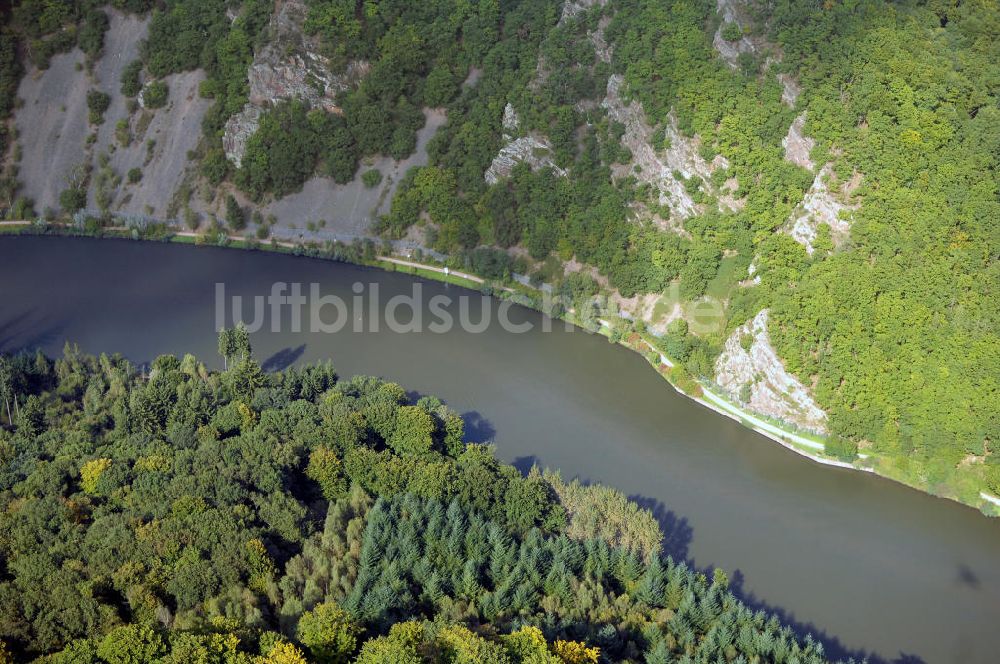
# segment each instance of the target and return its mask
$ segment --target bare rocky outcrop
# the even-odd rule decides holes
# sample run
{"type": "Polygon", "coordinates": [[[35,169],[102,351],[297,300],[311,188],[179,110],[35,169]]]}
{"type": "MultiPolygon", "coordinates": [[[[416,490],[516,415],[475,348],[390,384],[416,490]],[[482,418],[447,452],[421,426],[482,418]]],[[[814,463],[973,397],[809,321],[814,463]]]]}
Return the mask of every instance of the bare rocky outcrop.
{"type": "Polygon", "coordinates": [[[741,16],[738,0],[717,0],[717,11],[723,18],[713,38],[713,46],[730,67],[737,69],[739,56],[744,53],[754,53],[758,52],[758,46],[749,35],[743,34],[739,40],[732,42],[725,40],[722,36],[722,32],[726,24],[732,23],[743,29],[749,22],[741,16]]]}
{"type": "MultiPolygon", "coordinates": [[[[746,29],[751,25],[751,20],[743,8],[749,0],[717,0],[717,11],[723,19],[713,37],[713,46],[727,64],[734,69],[739,69],[739,55],[746,54],[764,57],[763,70],[768,71],[772,65],[781,62],[782,54],[779,46],[768,41],[759,35],[749,34],[746,29]],[[722,33],[726,25],[731,23],[737,25],[744,33],[738,40],[730,42],[723,38],[722,33]]],[[[777,73],[776,78],[782,87],[781,101],[790,108],[794,108],[801,93],[801,88],[794,76],[788,73],[777,73]]]]}
{"type": "Polygon", "coordinates": [[[268,25],[265,43],[256,53],[248,71],[249,102],[242,111],[227,122],[223,139],[227,157],[238,166],[246,148],[246,142],[258,127],[261,109],[280,100],[298,99],[329,112],[339,112],[336,102],[337,95],[358,85],[371,68],[368,62],[352,60],[341,72],[333,73],[329,59],[322,55],[317,41],[302,31],[308,8],[303,0],[284,0],[273,15],[268,25]]]}
{"type": "Polygon", "coordinates": [[[781,100],[790,108],[794,108],[801,93],[801,88],[795,78],[789,74],[785,73],[779,73],[776,77],[779,82],[782,86],[782,91],[781,100]]]}
{"type": "Polygon", "coordinates": [[[559,23],[561,24],[590,9],[596,6],[604,7],[607,3],[607,0],[565,0],[560,17],[559,23]]]}
{"type": "Polygon", "coordinates": [[[503,137],[506,142],[484,174],[485,181],[491,185],[510,176],[513,169],[518,163],[527,163],[534,171],[548,167],[561,177],[566,175],[566,170],[559,167],[552,158],[552,149],[547,138],[536,133],[514,138],[520,127],[520,120],[513,106],[509,102],[505,107],[502,123],[503,137]]]}
{"type": "Polygon", "coordinates": [[[241,111],[227,120],[222,141],[226,157],[239,169],[246,150],[247,143],[256,131],[259,125],[260,118],[263,112],[261,108],[248,102],[241,111]]]}
{"type": "Polygon", "coordinates": [[[806,116],[804,111],[793,121],[786,136],[782,141],[782,145],[785,151],[785,159],[790,162],[812,171],[816,168],[810,158],[810,154],[815,145],[815,140],[803,134],[806,116]]]}
{"type": "Polygon", "coordinates": [[[329,59],[321,55],[318,40],[305,34],[303,27],[308,9],[304,0],[284,0],[269,22],[267,38],[264,46],[257,51],[248,73],[250,102],[257,105],[272,103],[280,99],[300,99],[309,101],[311,105],[324,108],[329,111],[336,111],[335,96],[355,86],[370,69],[370,64],[362,61],[351,61],[342,72],[333,73],[329,59]]]}
{"type": "MultiPolygon", "coordinates": [[[[830,228],[834,246],[841,244],[848,237],[850,226],[849,213],[858,207],[844,202],[861,180],[857,175],[851,183],[846,183],[835,192],[830,189],[830,183],[834,178],[833,166],[828,162],[820,170],[800,204],[790,217],[786,230],[794,239],[802,244],[810,255],[814,252],[814,245],[820,225],[826,223],[830,228]]],[[[817,167],[810,157],[816,141],[804,134],[806,116],[804,112],[795,118],[782,142],[786,160],[814,172],[817,167]]]]}
{"type": "Polygon", "coordinates": [[[851,188],[850,183],[841,188],[837,195],[830,191],[828,182],[834,177],[832,166],[827,163],[816,176],[812,185],[790,219],[788,232],[797,241],[804,245],[808,253],[812,254],[819,224],[825,223],[829,225],[832,232],[832,238],[835,245],[842,243],[849,236],[850,224],[849,213],[858,207],[843,203],[837,197],[846,196],[851,188]]]}
{"type": "Polygon", "coordinates": [[[588,31],[588,37],[593,45],[598,62],[599,61],[610,65],[612,57],[613,51],[612,46],[607,43],[604,34],[607,27],[611,21],[611,17],[607,16],[602,16],[598,23],[597,29],[593,31],[588,31]]]}
{"type": "Polygon", "coordinates": [[[521,162],[527,163],[534,171],[547,167],[552,168],[555,173],[561,177],[566,175],[566,171],[555,164],[551,156],[551,147],[545,137],[533,134],[515,139],[504,146],[493,160],[484,175],[485,181],[489,184],[494,184],[502,179],[509,177],[514,167],[521,162]]]}
{"type": "Polygon", "coordinates": [[[757,264],[758,256],[755,255],[752,259],[748,267],[748,271],[747,278],[740,282],[740,286],[746,288],[752,287],[761,284],[761,276],[757,272],[757,264]]]}
{"type": "Polygon", "coordinates": [[[805,386],[795,377],[786,371],[783,364],[771,344],[767,328],[769,311],[765,308],[750,321],[736,329],[726,341],[724,348],[715,365],[717,384],[733,399],[742,402],[751,410],[757,413],[791,423],[802,429],[818,433],[826,433],[827,415],[815,402],[805,386]],[[749,342],[748,349],[743,347],[749,342]]]}
{"type": "Polygon", "coordinates": [[[670,146],[658,152],[651,143],[654,131],[647,121],[645,113],[640,103],[634,100],[626,105],[621,96],[622,76],[615,74],[609,77],[606,96],[602,103],[611,119],[622,123],[626,127],[621,142],[633,153],[630,164],[616,166],[614,170],[616,176],[621,177],[633,174],[641,181],[651,183],[659,192],[659,205],[670,205],[672,219],[685,219],[696,214],[699,208],[685,189],[684,183],[674,173],[680,174],[684,180],[699,178],[705,187],[709,186],[709,178],[714,169],[728,167],[726,160],[720,155],[710,164],[699,155],[699,138],[687,138],[679,130],[676,117],[671,112],[665,120],[665,142],[670,146]]]}
{"type": "Polygon", "coordinates": [[[502,119],[503,140],[510,141],[513,137],[518,131],[520,127],[520,120],[512,104],[508,102],[505,107],[502,119]]]}

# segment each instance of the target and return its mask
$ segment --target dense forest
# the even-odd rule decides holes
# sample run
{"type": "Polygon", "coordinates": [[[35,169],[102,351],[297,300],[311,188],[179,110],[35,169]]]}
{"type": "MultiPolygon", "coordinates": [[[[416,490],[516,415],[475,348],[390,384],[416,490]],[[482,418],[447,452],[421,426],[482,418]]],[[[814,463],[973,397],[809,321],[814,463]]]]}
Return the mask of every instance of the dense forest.
{"type": "MultiPolygon", "coordinates": [[[[1000,459],[990,447],[1000,438],[1000,260],[1000,175],[1000,14],[991,0],[738,1],[741,23],[728,22],[714,0],[610,0],[606,3],[506,2],[308,0],[304,28],[336,72],[360,60],[371,66],[357,86],[338,94],[336,114],[294,99],[266,109],[239,169],[227,160],[222,147],[223,125],[248,101],[248,67],[266,40],[275,5],[265,0],[113,0],[114,8],[152,16],[139,59],[122,80],[123,94],[178,71],[205,70],[200,93],[214,102],[204,119],[199,171],[211,186],[238,188],[257,204],[297,191],[317,173],[345,183],[357,176],[362,159],[381,153],[398,159],[412,154],[426,108],[445,108],[448,120],[428,144],[429,165],[409,171],[373,231],[391,240],[421,232],[424,243],[459,265],[501,282],[518,273],[555,286],[577,311],[620,299],[677,292],[685,304],[710,296],[723,304],[722,325],[710,332],[694,330],[683,319],[662,330],[658,343],[690,376],[711,384],[724,342],[736,328],[767,308],[769,335],[781,360],[827,415],[831,446],[847,459],[863,453],[878,471],[937,493],[976,497],[981,489],[1000,493],[1000,459]],[[691,209],[664,200],[638,161],[611,96],[613,80],[622,104],[638,103],[651,132],[644,140],[656,156],[691,145],[689,158],[705,168],[672,173],[691,209]],[[847,231],[836,237],[828,223],[819,223],[809,250],[789,234],[790,223],[816,182],[837,193],[847,231]],[[496,156],[514,136],[545,139],[533,165],[523,160],[494,182],[483,178],[496,156]],[[810,141],[809,168],[786,158],[783,142],[797,118],[810,141]],[[730,62],[719,54],[718,41],[755,44],[730,62]],[[517,129],[503,128],[508,104],[517,116],[517,129]]],[[[91,59],[100,54],[107,18],[99,2],[16,1],[0,39],[0,90],[12,91],[28,65],[44,67],[51,55],[77,46],[91,59]]],[[[9,215],[20,218],[32,205],[16,198],[16,173],[7,169],[0,185],[9,215]]],[[[67,213],[79,206],[82,192],[67,190],[67,213]]],[[[0,115],[13,111],[13,94],[2,94],[0,115]]],[[[656,322],[654,309],[637,327],[656,322]]]]}
{"type": "Polygon", "coordinates": [[[54,361],[41,354],[0,357],[0,626],[4,657],[49,662],[495,662],[825,662],[820,644],[799,639],[773,617],[749,609],[734,596],[721,569],[709,577],[661,554],[659,527],[651,515],[611,489],[572,483],[534,469],[526,476],[495,458],[490,447],[465,441],[463,419],[432,396],[412,402],[400,385],[364,376],[341,380],[329,363],[265,374],[254,359],[245,333],[237,327],[219,337],[227,370],[213,373],[193,357],[160,356],[149,366],[137,367],[118,356],[86,356],[70,346],[54,361]]]}

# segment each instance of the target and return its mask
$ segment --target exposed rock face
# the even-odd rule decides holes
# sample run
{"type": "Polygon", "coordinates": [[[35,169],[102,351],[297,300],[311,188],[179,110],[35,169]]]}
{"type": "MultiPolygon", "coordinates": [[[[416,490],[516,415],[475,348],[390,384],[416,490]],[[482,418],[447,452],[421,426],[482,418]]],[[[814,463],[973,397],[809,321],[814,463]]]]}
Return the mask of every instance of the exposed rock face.
{"type": "Polygon", "coordinates": [[[759,274],[757,274],[757,267],[756,263],[758,258],[755,254],[748,267],[748,274],[747,279],[739,283],[743,287],[752,287],[761,284],[761,278],[759,274]]]}
{"type": "Polygon", "coordinates": [[[716,382],[734,399],[741,401],[741,391],[745,397],[744,385],[749,385],[749,398],[745,404],[751,411],[792,423],[803,429],[825,434],[827,415],[815,402],[804,385],[785,370],[783,364],[772,347],[767,329],[768,313],[766,309],[758,313],[756,317],[744,325],[736,329],[726,342],[722,353],[716,361],[716,382]],[[752,340],[748,350],[744,350],[742,339],[748,335],[752,340]]]}
{"type": "MultiPolygon", "coordinates": [[[[810,255],[814,252],[814,245],[819,225],[825,223],[829,225],[833,242],[837,246],[846,239],[849,233],[850,223],[845,214],[857,208],[842,202],[856,184],[847,184],[836,194],[830,191],[828,183],[834,175],[832,167],[829,163],[821,168],[808,192],[789,219],[788,232],[793,238],[804,246],[810,255]]],[[[805,135],[804,130],[806,115],[805,111],[795,118],[782,142],[785,152],[785,160],[815,172],[816,166],[809,156],[815,145],[815,140],[805,135]]]]}
{"type": "MultiPolygon", "coordinates": [[[[746,54],[765,56],[762,69],[767,72],[771,65],[782,60],[781,48],[758,35],[742,35],[738,41],[729,42],[722,37],[723,28],[729,23],[734,23],[742,30],[751,24],[751,19],[743,9],[745,5],[750,4],[749,0],[717,0],[717,11],[723,19],[713,37],[713,46],[727,64],[734,69],[739,69],[739,55],[746,54]]],[[[790,108],[794,107],[801,93],[801,88],[793,76],[786,73],[780,73],[775,76],[782,87],[781,101],[790,108]]]]}
{"type": "Polygon", "coordinates": [[[248,102],[241,111],[227,120],[223,137],[223,146],[226,156],[238,169],[241,165],[241,161],[245,153],[247,143],[258,127],[262,109],[248,102]]]}
{"type": "Polygon", "coordinates": [[[790,162],[812,171],[816,168],[810,158],[810,154],[815,144],[815,140],[804,135],[804,128],[806,116],[803,111],[792,123],[786,136],[782,141],[782,145],[785,151],[785,159],[790,162]]]}
{"type": "Polygon", "coordinates": [[[357,85],[371,67],[367,62],[354,61],[350,63],[342,74],[335,75],[330,73],[325,58],[307,51],[304,56],[295,54],[285,57],[283,61],[267,60],[277,52],[279,45],[273,43],[265,47],[250,68],[249,75],[251,103],[258,104],[272,103],[280,99],[300,99],[309,101],[311,105],[333,112],[340,111],[335,102],[336,95],[357,85]]]}
{"type": "Polygon", "coordinates": [[[789,234],[797,241],[804,245],[808,253],[812,254],[814,250],[813,244],[816,238],[817,228],[822,222],[830,226],[834,243],[839,244],[848,236],[850,228],[850,220],[844,217],[844,213],[854,210],[856,206],[846,205],[838,200],[829,189],[827,182],[833,175],[831,164],[826,164],[817,175],[810,189],[804,197],[802,202],[793,214],[790,223],[789,234]]]}
{"type": "Polygon", "coordinates": [[[596,56],[599,61],[607,64],[611,63],[613,49],[606,41],[605,36],[605,30],[611,21],[611,17],[607,16],[602,16],[599,22],[596,30],[588,32],[588,36],[594,47],[596,56]]]}
{"type": "Polygon", "coordinates": [[[708,186],[710,176],[715,167],[728,167],[724,158],[719,157],[710,165],[698,153],[699,140],[685,137],[679,131],[676,118],[671,112],[666,119],[666,140],[670,146],[659,153],[651,144],[653,130],[647,121],[641,104],[634,100],[626,105],[620,95],[623,78],[615,74],[609,77],[606,96],[602,103],[610,118],[626,125],[621,141],[632,152],[633,158],[630,164],[616,167],[615,176],[622,176],[634,173],[640,181],[652,184],[660,192],[659,204],[670,206],[672,219],[684,219],[696,214],[699,210],[681,181],[673,175],[677,171],[686,179],[697,177],[703,181],[704,186],[708,186]],[[633,169],[636,164],[641,170],[636,174],[633,169]]]}
{"type": "Polygon", "coordinates": [[[603,7],[607,4],[607,0],[565,0],[559,22],[560,24],[595,6],[599,6],[603,7]]]}
{"type": "Polygon", "coordinates": [[[491,185],[509,176],[513,169],[518,163],[525,162],[535,171],[550,166],[559,177],[566,175],[566,171],[556,165],[551,156],[551,146],[545,137],[534,134],[513,139],[520,126],[520,120],[513,106],[508,102],[505,107],[502,121],[503,137],[507,143],[493,160],[484,175],[485,181],[491,185]]]}
{"type": "Polygon", "coordinates": [[[736,0],[717,0],[717,11],[722,15],[723,19],[713,38],[713,46],[724,60],[734,69],[738,67],[738,58],[743,53],[753,53],[757,52],[757,46],[749,36],[743,35],[738,41],[732,42],[726,41],[722,36],[722,30],[727,23],[734,23],[742,29],[747,22],[740,17],[736,0]]]}
{"type": "Polygon", "coordinates": [[[329,60],[319,53],[319,45],[315,39],[305,34],[303,28],[308,9],[304,0],[285,0],[272,17],[268,27],[268,37],[264,46],[257,52],[248,72],[251,104],[261,105],[281,99],[301,99],[309,101],[311,105],[324,107],[329,111],[337,110],[334,99],[336,95],[355,86],[370,68],[368,63],[357,61],[349,63],[344,72],[335,74],[331,70],[329,60]]]}
{"type": "Polygon", "coordinates": [[[508,102],[505,107],[502,122],[503,135],[504,139],[510,141],[519,129],[520,125],[519,118],[512,104],[508,102]]]}
{"type": "Polygon", "coordinates": [[[504,146],[493,160],[484,177],[487,183],[492,185],[502,179],[509,177],[513,169],[518,163],[525,162],[535,171],[549,166],[559,177],[566,176],[566,171],[555,164],[551,156],[551,147],[543,136],[530,135],[515,139],[504,146]]]}
{"type": "Polygon", "coordinates": [[[303,25],[308,11],[304,0],[284,0],[271,18],[265,43],[256,53],[248,71],[249,89],[249,103],[242,112],[227,122],[223,140],[227,156],[238,167],[245,150],[246,142],[256,130],[260,116],[260,109],[281,100],[298,99],[331,112],[339,112],[335,96],[356,86],[370,69],[369,63],[361,61],[350,62],[342,73],[333,73],[328,59],[320,54],[316,40],[304,34],[303,25]]]}
{"type": "Polygon", "coordinates": [[[790,74],[782,73],[776,76],[779,82],[782,86],[782,102],[791,108],[793,109],[801,92],[801,88],[796,81],[790,74]]]}

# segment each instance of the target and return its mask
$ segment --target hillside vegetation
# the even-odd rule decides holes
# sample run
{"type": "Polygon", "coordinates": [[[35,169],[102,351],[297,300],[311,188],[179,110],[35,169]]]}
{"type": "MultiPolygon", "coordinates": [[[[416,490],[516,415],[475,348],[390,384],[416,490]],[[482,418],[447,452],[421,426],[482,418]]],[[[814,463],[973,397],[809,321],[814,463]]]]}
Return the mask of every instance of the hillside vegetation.
{"type": "Polygon", "coordinates": [[[692,662],[738,661],[823,662],[822,648],[810,639],[801,641],[772,617],[749,609],[731,594],[724,572],[710,578],[660,554],[660,533],[653,516],[610,489],[584,486],[533,470],[527,477],[495,459],[490,447],[464,442],[463,420],[432,396],[412,403],[401,386],[364,376],[341,381],[328,363],[266,375],[253,358],[244,337],[222,337],[228,370],[211,373],[193,357],[162,356],[141,371],[118,356],[87,357],[70,347],[55,362],[42,355],[0,356],[4,408],[0,436],[0,632],[6,657],[52,663],[199,662],[544,662],[574,664],[603,661],[692,662]]]}

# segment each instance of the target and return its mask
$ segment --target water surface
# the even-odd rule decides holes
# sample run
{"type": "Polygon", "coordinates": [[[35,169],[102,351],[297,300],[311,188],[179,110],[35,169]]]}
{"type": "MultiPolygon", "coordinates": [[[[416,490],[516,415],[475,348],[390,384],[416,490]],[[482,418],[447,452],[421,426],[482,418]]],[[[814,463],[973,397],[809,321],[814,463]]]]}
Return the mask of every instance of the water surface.
{"type": "MultiPolygon", "coordinates": [[[[730,574],[744,598],[821,637],[831,655],[866,654],[876,660],[916,662],[995,662],[1000,660],[1000,523],[967,508],[867,474],[819,466],[675,393],[638,355],[581,331],[540,332],[542,316],[518,307],[510,318],[535,324],[535,332],[511,335],[495,324],[482,333],[395,334],[382,327],[378,333],[309,334],[263,330],[252,335],[256,355],[270,368],[331,358],[341,375],[365,373],[383,376],[421,394],[436,394],[466,416],[473,436],[496,443],[499,456],[522,466],[535,461],[573,476],[613,485],[654,509],[668,532],[667,550],[700,566],[720,566],[730,574]]],[[[377,283],[383,301],[420,283],[425,296],[470,294],[462,289],[355,266],[255,252],[103,240],[0,237],[0,351],[36,346],[57,354],[67,339],[89,352],[118,351],[137,362],[148,362],[160,353],[194,353],[216,367],[215,284],[222,281],[230,295],[266,295],[275,281],[314,283],[350,302],[354,282],[377,283]]],[[[477,294],[469,317],[478,321],[483,306],[477,294]]],[[[497,302],[487,301],[486,307],[495,317],[497,302]]]]}

